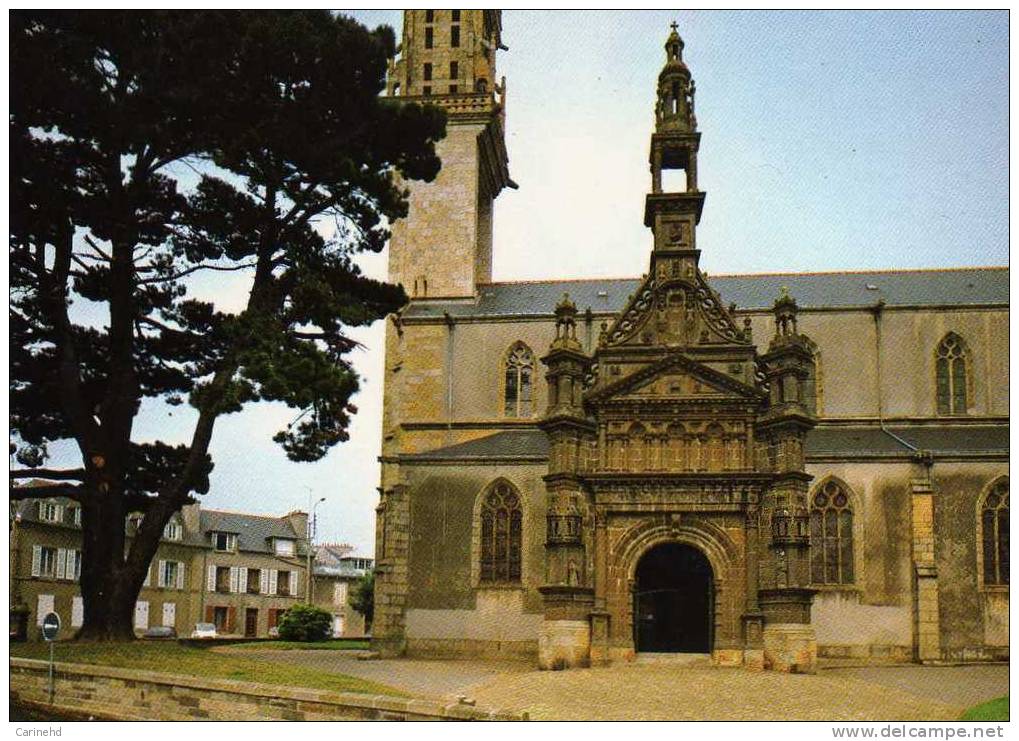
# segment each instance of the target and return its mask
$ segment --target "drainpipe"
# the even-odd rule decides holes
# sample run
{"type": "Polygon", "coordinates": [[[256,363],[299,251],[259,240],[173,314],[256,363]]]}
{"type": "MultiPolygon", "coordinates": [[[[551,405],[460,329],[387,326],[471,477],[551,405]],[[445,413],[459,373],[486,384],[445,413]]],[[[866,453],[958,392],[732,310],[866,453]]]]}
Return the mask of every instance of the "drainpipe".
{"type": "Polygon", "coordinates": [[[452,425],[453,421],[453,388],[454,366],[454,332],[455,324],[453,319],[448,312],[444,312],[444,318],[448,329],[446,358],[447,376],[447,393],[446,406],[447,428],[446,444],[451,445],[453,441],[452,425]]]}
{"type": "Polygon", "coordinates": [[[918,456],[922,455],[920,449],[894,433],[886,427],[883,414],[883,391],[882,368],[882,344],[881,319],[885,302],[882,297],[871,309],[875,325],[875,341],[878,413],[879,424],[881,431],[910,450],[918,456]]]}

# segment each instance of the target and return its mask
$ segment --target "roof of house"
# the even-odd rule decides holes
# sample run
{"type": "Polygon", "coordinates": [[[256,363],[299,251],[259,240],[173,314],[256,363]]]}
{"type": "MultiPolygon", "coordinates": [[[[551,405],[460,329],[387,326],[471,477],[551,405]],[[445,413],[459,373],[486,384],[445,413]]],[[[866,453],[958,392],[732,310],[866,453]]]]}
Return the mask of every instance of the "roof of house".
{"type": "MultiPolygon", "coordinates": [[[[973,268],[812,273],[783,273],[709,276],[708,281],[719,293],[725,304],[734,303],[741,309],[768,310],[785,287],[801,308],[855,308],[872,306],[882,299],[887,306],[930,306],[1009,305],[1009,269],[1005,267],[977,267],[973,268]]],[[[567,292],[581,313],[589,308],[596,313],[620,311],[641,282],[639,278],[509,282],[481,284],[477,300],[420,300],[412,302],[403,314],[409,318],[440,317],[447,313],[453,317],[551,315],[556,304],[567,292]]]]}
{"type": "MultiPolygon", "coordinates": [[[[982,455],[1007,454],[1009,449],[1008,425],[898,425],[888,428],[890,432],[916,448],[938,455],[982,455]]],[[[548,441],[545,433],[535,428],[500,432],[475,440],[419,453],[405,454],[401,458],[408,461],[464,462],[498,460],[521,460],[539,463],[548,459],[548,441]]],[[[818,458],[838,457],[843,458],[910,455],[912,449],[874,425],[862,426],[819,426],[808,433],[806,441],[806,456],[818,458]]]]}
{"type": "Polygon", "coordinates": [[[236,533],[239,551],[273,552],[272,538],[288,539],[298,541],[305,535],[296,533],[287,517],[276,517],[203,509],[200,513],[200,530],[203,535],[210,532],[236,533]]]}
{"type": "Polygon", "coordinates": [[[347,544],[333,544],[327,543],[316,545],[314,572],[323,576],[359,577],[365,573],[366,569],[356,567],[354,561],[362,559],[372,561],[353,554],[353,547],[347,544]]]}

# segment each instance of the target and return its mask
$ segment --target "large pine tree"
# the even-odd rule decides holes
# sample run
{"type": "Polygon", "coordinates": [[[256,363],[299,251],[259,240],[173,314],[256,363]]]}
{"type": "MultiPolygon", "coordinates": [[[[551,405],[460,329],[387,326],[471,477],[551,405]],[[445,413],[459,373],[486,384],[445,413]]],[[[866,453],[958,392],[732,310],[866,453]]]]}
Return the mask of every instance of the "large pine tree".
{"type": "Polygon", "coordinates": [[[217,417],[259,400],[279,401],[304,412],[299,425],[274,435],[293,461],[315,461],[346,436],[359,379],[346,356],[354,345],[343,328],[366,325],[398,309],[407,300],[401,287],[367,279],[352,261],[358,251],[383,249],[390,221],[406,214],[407,200],[398,178],[431,180],[440,169],[433,144],[446,133],[442,111],[379,97],[395,37],[387,26],[371,32],[352,20],[323,11],[273,12],[11,12],[11,149],[11,450],[22,467],[12,471],[11,498],[62,496],[79,501],[83,509],[82,640],[131,639],[133,606],[169,516],[208,488],[210,442],[217,417]],[[137,443],[131,432],[145,399],[191,404],[196,422],[189,444],[137,443]],[[188,278],[203,271],[246,276],[250,289],[244,311],[229,314],[188,296],[188,278]],[[47,468],[48,444],[72,440],[80,454],[80,466],[47,468]],[[124,518],[133,511],[145,514],[128,548],[124,518]],[[336,220],[336,236],[325,240],[313,226],[321,217],[336,220]],[[17,480],[44,479],[46,485],[19,488],[17,480]],[[188,186],[176,174],[184,170],[198,174],[188,186]]]}

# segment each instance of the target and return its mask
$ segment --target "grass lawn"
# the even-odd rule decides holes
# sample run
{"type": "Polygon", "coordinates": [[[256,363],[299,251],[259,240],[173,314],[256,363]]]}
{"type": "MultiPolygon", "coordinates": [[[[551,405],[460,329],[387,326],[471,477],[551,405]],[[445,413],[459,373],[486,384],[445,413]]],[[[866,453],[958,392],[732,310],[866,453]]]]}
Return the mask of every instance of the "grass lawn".
{"type": "Polygon", "coordinates": [[[960,720],[977,721],[1009,721],[1009,713],[1008,696],[1004,696],[970,708],[963,713],[960,720]]]}
{"type": "Polygon", "coordinates": [[[369,642],[365,640],[332,640],[307,642],[276,640],[243,643],[227,644],[228,649],[259,650],[369,650],[369,642]]]}
{"type": "MultiPolygon", "coordinates": [[[[325,690],[403,696],[407,694],[384,685],[354,677],[286,664],[278,664],[267,661],[216,652],[203,648],[183,646],[173,642],[154,642],[137,641],[129,643],[93,643],[57,642],[55,649],[55,661],[150,670],[156,672],[325,690]]],[[[42,642],[34,643],[10,644],[10,654],[14,657],[49,660],[49,647],[42,642]]]]}

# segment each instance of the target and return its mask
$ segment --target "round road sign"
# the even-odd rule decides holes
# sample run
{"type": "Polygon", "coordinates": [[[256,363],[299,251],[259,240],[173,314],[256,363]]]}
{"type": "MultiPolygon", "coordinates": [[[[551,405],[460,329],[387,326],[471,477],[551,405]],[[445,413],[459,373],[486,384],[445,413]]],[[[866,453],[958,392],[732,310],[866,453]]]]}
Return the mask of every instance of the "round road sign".
{"type": "Polygon", "coordinates": [[[61,622],[58,614],[54,612],[50,612],[43,618],[42,633],[45,640],[50,641],[54,640],[57,636],[61,625],[61,622]]]}

